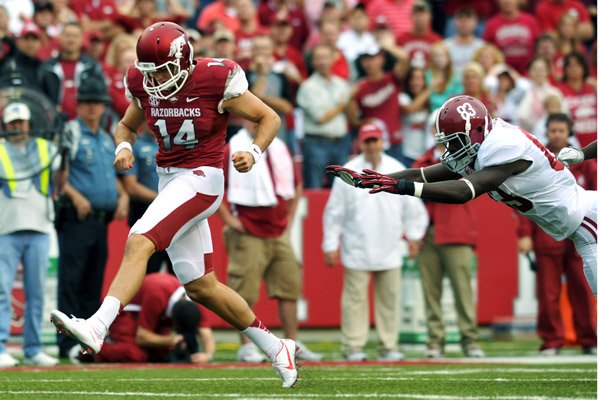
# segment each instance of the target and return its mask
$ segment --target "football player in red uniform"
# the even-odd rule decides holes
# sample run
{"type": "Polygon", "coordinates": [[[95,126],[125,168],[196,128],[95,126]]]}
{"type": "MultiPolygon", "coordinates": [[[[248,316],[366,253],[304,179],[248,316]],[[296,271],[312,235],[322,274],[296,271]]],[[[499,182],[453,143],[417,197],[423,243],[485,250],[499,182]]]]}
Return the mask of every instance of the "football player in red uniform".
{"type": "Polygon", "coordinates": [[[87,352],[94,354],[100,351],[107,330],[123,306],[128,304],[139,288],[145,275],[147,259],[156,251],[166,249],[173,263],[173,269],[191,299],[207,307],[244,334],[269,356],[285,387],[291,387],[296,381],[295,353],[296,347],[294,340],[278,338],[265,327],[239,295],[216,279],[212,264],[212,241],[207,219],[218,209],[224,194],[223,156],[228,115],[233,113],[259,124],[253,144],[246,150],[232,154],[233,165],[240,173],[249,171],[272,141],[280,125],[278,115],[249,91],[244,72],[235,62],[226,59],[194,58],[187,34],[180,26],[169,22],[158,22],[145,29],[136,44],[137,62],[126,72],[125,85],[132,101],[115,132],[116,149],[114,165],[120,171],[132,168],[134,158],[131,151],[138,129],[145,120],[157,137],[159,150],[156,156],[159,179],[159,194],[144,214],[131,229],[120,268],[99,310],[88,319],[70,318],[58,310],[51,311],[51,319],[57,329],[73,336],[87,352]]]}

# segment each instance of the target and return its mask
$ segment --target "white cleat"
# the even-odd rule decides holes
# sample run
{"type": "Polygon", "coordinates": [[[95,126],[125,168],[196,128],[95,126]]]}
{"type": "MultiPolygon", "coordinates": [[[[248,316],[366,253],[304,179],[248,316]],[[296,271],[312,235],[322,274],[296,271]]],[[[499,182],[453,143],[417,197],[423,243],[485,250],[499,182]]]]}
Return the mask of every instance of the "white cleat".
{"type": "Polygon", "coordinates": [[[298,376],[295,363],[296,351],[297,350],[295,341],[290,339],[281,339],[282,347],[281,349],[274,358],[272,366],[282,380],[282,388],[290,388],[296,383],[298,376]]]}
{"type": "Polygon", "coordinates": [[[64,333],[72,338],[79,343],[82,349],[82,352],[94,355],[98,354],[102,346],[104,339],[104,337],[98,334],[93,328],[92,324],[86,320],[74,317],[70,318],[65,314],[57,310],[52,310],[50,320],[54,325],[59,333],[64,333]]]}

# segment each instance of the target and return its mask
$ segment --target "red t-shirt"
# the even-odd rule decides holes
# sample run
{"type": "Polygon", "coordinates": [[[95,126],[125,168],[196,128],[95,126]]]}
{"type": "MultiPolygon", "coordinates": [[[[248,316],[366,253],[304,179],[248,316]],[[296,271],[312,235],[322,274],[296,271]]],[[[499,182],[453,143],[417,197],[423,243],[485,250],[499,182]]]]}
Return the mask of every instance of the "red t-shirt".
{"type": "Polygon", "coordinates": [[[536,7],[536,16],[542,31],[556,31],[561,17],[563,14],[568,13],[577,17],[578,21],[589,23],[590,21],[590,16],[585,6],[580,1],[572,0],[566,0],[560,3],[552,0],[541,0],[536,7]]]}
{"type": "Polygon", "coordinates": [[[240,24],[234,7],[227,7],[223,0],[218,0],[205,7],[198,17],[196,24],[196,28],[205,31],[213,31],[215,27],[215,22],[223,24],[226,30],[235,31],[239,29],[240,24]]]}
{"type": "Polygon", "coordinates": [[[424,64],[418,66],[425,69],[429,64],[431,45],[436,42],[442,40],[442,37],[434,32],[429,32],[424,35],[416,35],[410,31],[401,35],[397,39],[397,44],[409,52],[410,60],[414,63],[420,64],[420,59],[424,64]]]}
{"type": "Polygon", "coordinates": [[[118,14],[114,0],[98,0],[94,1],[70,1],[69,7],[80,17],[85,14],[90,19],[96,21],[109,19],[114,20],[118,15],[118,14]]]}
{"type": "MultiPolygon", "coordinates": [[[[170,332],[173,326],[172,318],[165,316],[169,305],[180,298],[171,300],[171,296],[182,286],[178,279],[174,276],[170,274],[160,273],[153,273],[147,275],[144,279],[140,289],[129,304],[139,306],[140,310],[137,314],[137,325],[156,333],[160,333],[164,334],[170,332]]],[[[206,311],[198,304],[201,317],[199,323],[199,327],[209,327],[207,320],[204,318],[206,311]]]]}
{"type": "MultiPolygon", "coordinates": [[[[290,202],[277,195],[278,205],[271,207],[256,207],[237,205],[231,205],[229,206],[236,209],[238,216],[247,232],[254,236],[264,238],[275,238],[281,236],[284,232],[288,225],[288,219],[289,203],[290,202]]],[[[229,144],[227,145],[224,154],[224,174],[226,182],[225,188],[227,188],[227,181],[229,168],[230,150],[229,144]]],[[[300,170],[294,167],[294,185],[302,181],[300,174],[300,170]]],[[[269,170],[271,173],[271,165],[269,165],[269,170]]]]}
{"type": "Polygon", "coordinates": [[[556,85],[563,94],[570,116],[573,122],[573,128],[576,137],[582,147],[597,139],[597,94],[593,87],[587,84],[583,85],[582,89],[578,92],[565,83],[556,85]]]}
{"type": "Polygon", "coordinates": [[[496,15],[488,20],[483,36],[484,40],[497,46],[504,54],[506,58],[506,62],[517,70],[521,74],[525,73],[532,56],[535,52],[535,39],[541,32],[539,26],[535,17],[527,13],[521,12],[515,19],[509,20],[501,14],[496,15]]]}
{"type": "Polygon", "coordinates": [[[256,28],[252,33],[244,32],[240,29],[235,32],[236,52],[236,59],[239,63],[241,59],[246,59],[251,58],[252,40],[254,37],[264,35],[269,35],[269,30],[262,26],[257,24],[256,28]]]}
{"type": "Polygon", "coordinates": [[[75,71],[78,60],[70,61],[62,60],[59,62],[63,71],[63,78],[61,82],[63,95],[62,97],[60,106],[62,111],[68,115],[68,119],[74,119],[77,115],[76,109],[77,105],[77,87],[75,79],[75,71]]]}
{"type": "Polygon", "coordinates": [[[200,58],[195,60],[195,68],[182,89],[174,96],[167,100],[161,100],[146,93],[142,85],[143,75],[132,65],[127,72],[127,87],[133,97],[138,98],[145,113],[146,121],[158,140],[159,150],[156,157],[157,165],[161,167],[173,166],[183,168],[195,168],[203,165],[222,169],[228,113],[220,113],[217,108],[223,98],[226,86],[234,74],[244,74],[236,63],[228,59],[218,60],[210,58],[200,58]]]}
{"type": "Polygon", "coordinates": [[[401,116],[401,109],[398,97],[400,87],[399,83],[395,78],[393,72],[384,73],[384,78],[378,81],[373,81],[366,78],[358,82],[357,91],[355,97],[364,119],[375,118],[384,122],[390,136],[390,142],[394,145],[402,142],[402,136],[400,120],[401,116]]]}
{"type": "Polygon", "coordinates": [[[124,76],[117,68],[111,67],[107,65],[104,65],[105,74],[108,78],[110,80],[110,84],[108,90],[111,97],[113,107],[118,114],[122,117],[130,104],[130,101],[127,97],[125,91],[125,86],[123,80],[124,76]]]}

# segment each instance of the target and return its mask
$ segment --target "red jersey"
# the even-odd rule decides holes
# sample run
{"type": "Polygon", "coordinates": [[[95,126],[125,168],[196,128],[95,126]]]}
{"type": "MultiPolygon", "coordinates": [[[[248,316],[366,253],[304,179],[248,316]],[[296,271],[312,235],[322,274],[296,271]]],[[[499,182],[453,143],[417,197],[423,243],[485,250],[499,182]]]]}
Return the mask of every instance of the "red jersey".
{"type": "Polygon", "coordinates": [[[567,106],[569,114],[573,122],[573,128],[576,137],[582,147],[597,139],[597,94],[593,87],[585,83],[579,92],[564,83],[556,85],[563,94],[565,103],[567,106]]]}
{"type": "Polygon", "coordinates": [[[241,28],[235,32],[236,50],[236,60],[251,58],[252,43],[252,39],[257,36],[269,35],[269,31],[268,29],[257,24],[255,31],[250,33],[244,32],[241,28]]]}
{"type": "Polygon", "coordinates": [[[541,0],[536,7],[536,15],[541,28],[544,31],[556,31],[561,16],[566,13],[576,16],[579,22],[590,23],[590,16],[585,6],[581,1],[571,0],[566,0],[563,2],[558,2],[551,0],[541,0]]]}
{"type": "Polygon", "coordinates": [[[70,1],[69,7],[80,17],[84,14],[88,18],[94,21],[104,20],[108,19],[113,20],[119,15],[114,0],[97,0],[95,1],[70,1]]]}
{"type": "MultiPolygon", "coordinates": [[[[183,287],[176,277],[172,275],[163,273],[153,273],[147,275],[144,279],[140,289],[124,311],[137,311],[137,325],[156,333],[164,333],[171,330],[173,325],[171,317],[171,311],[174,304],[183,298],[185,291],[183,287]]],[[[204,316],[202,308],[198,305],[201,317],[199,327],[208,327],[207,322],[204,316]]]]}
{"type": "Polygon", "coordinates": [[[540,33],[540,29],[535,17],[527,13],[522,12],[514,19],[510,20],[501,14],[499,14],[489,19],[486,25],[482,39],[495,45],[505,54],[506,62],[517,70],[521,74],[525,73],[532,56],[535,52],[535,39],[540,33]]]}
{"type": "Polygon", "coordinates": [[[396,41],[398,45],[408,51],[412,63],[422,68],[426,68],[429,64],[431,45],[436,42],[442,40],[442,37],[434,32],[429,32],[424,35],[416,35],[410,31],[399,36],[396,41]]]}
{"type": "Polygon", "coordinates": [[[159,150],[156,156],[157,166],[164,167],[194,168],[204,166],[222,168],[228,118],[228,114],[220,108],[222,101],[238,96],[247,91],[248,85],[243,71],[234,61],[223,59],[201,58],[194,60],[194,68],[183,88],[174,96],[166,100],[162,100],[147,94],[142,87],[143,75],[133,66],[129,68],[126,77],[126,87],[130,95],[138,100],[138,105],[144,110],[146,121],[158,140],[159,150]]]}
{"type": "Polygon", "coordinates": [[[104,64],[105,75],[109,80],[110,82],[108,90],[111,98],[113,107],[118,114],[122,117],[130,104],[130,101],[127,97],[125,91],[125,87],[123,79],[124,77],[122,73],[116,68],[104,64]]]}
{"type": "Polygon", "coordinates": [[[402,136],[400,120],[401,114],[401,109],[398,97],[399,93],[399,88],[393,72],[384,73],[384,78],[378,81],[374,81],[367,78],[359,81],[355,98],[362,113],[362,119],[369,119],[371,118],[378,119],[384,122],[388,131],[392,145],[402,142],[402,136]]]}

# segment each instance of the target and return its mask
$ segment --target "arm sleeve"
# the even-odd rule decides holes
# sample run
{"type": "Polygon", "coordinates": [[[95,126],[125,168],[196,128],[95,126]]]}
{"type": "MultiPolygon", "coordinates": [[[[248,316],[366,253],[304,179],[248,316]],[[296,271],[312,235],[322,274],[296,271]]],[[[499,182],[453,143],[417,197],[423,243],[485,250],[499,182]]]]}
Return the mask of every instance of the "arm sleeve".
{"type": "Polygon", "coordinates": [[[223,101],[240,96],[245,93],[248,89],[248,82],[244,72],[238,64],[231,62],[233,64],[229,73],[225,86],[222,98],[218,105],[218,109],[219,113],[224,113],[222,106],[223,101]]]}

